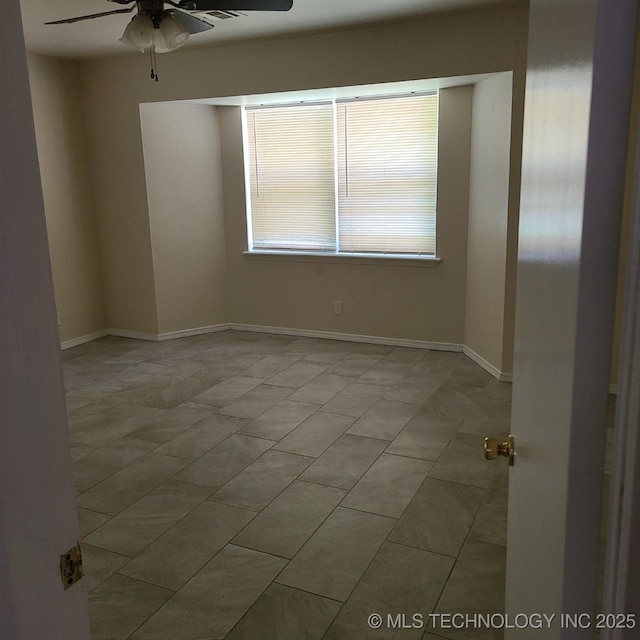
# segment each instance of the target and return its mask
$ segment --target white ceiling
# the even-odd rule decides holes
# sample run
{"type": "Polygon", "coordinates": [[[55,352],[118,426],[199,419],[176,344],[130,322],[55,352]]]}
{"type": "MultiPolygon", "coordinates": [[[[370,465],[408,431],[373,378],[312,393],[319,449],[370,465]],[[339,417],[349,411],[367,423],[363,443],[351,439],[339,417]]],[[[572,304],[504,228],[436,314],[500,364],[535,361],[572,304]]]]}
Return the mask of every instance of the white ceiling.
{"type": "MultiPolygon", "coordinates": [[[[515,4],[514,0],[294,0],[290,12],[252,12],[238,18],[221,21],[210,31],[194,35],[188,41],[185,48],[214,46],[219,43],[271,37],[303,32],[343,29],[359,25],[407,20],[432,13],[515,4]]],[[[72,58],[84,58],[131,54],[132,50],[118,41],[132,15],[116,15],[70,24],[44,26],[45,22],[123,8],[124,6],[102,0],[21,0],[24,27],[27,49],[35,53],[72,58]]]]}

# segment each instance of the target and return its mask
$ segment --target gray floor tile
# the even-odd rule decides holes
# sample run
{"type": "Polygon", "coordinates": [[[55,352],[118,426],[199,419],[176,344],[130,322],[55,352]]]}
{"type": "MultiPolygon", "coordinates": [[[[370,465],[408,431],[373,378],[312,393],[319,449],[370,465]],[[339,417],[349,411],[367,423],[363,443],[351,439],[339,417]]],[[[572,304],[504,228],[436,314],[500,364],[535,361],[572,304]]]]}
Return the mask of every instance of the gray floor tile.
{"type": "Polygon", "coordinates": [[[351,384],[331,399],[328,403],[323,406],[323,410],[327,412],[332,413],[351,416],[355,418],[359,418],[371,408],[377,401],[381,399],[388,389],[388,387],[377,385],[356,382],[351,384]]]}
{"type": "Polygon", "coordinates": [[[410,373],[401,378],[399,382],[389,388],[384,397],[384,399],[408,403],[420,404],[427,400],[440,386],[445,380],[445,376],[436,376],[428,374],[412,374],[410,373]]]}
{"type": "Polygon", "coordinates": [[[95,454],[90,454],[73,463],[73,472],[74,482],[77,494],[83,493],[100,482],[108,478],[121,469],[119,466],[97,458],[95,454]]]}
{"type": "Polygon", "coordinates": [[[265,379],[238,375],[227,379],[213,386],[204,392],[193,397],[192,402],[200,404],[222,407],[236,400],[252,389],[263,383],[265,379]]]}
{"type": "Polygon", "coordinates": [[[423,359],[419,362],[411,369],[411,373],[422,373],[445,374],[449,376],[455,368],[466,356],[459,352],[437,351],[435,350],[426,353],[423,359]]]}
{"type": "Polygon", "coordinates": [[[274,449],[307,456],[318,457],[353,424],[354,419],[350,417],[326,413],[318,411],[275,445],[274,449]]]}
{"type": "Polygon", "coordinates": [[[98,586],[122,567],[131,559],[127,557],[104,549],[84,543],[82,545],[83,573],[83,581],[85,581],[87,589],[90,592],[98,586]]]}
{"type": "Polygon", "coordinates": [[[348,507],[396,518],[400,517],[431,469],[432,463],[412,458],[383,454],[374,463],[359,481],[342,502],[342,506],[348,507]]]}
{"type": "Polygon", "coordinates": [[[154,448],[155,444],[132,438],[126,437],[111,442],[106,446],[96,448],[73,463],[74,478],[77,493],[82,493],[143,456],[154,448]]]}
{"type": "Polygon", "coordinates": [[[455,434],[460,425],[460,421],[440,417],[416,414],[398,434],[387,448],[385,452],[394,454],[434,461],[436,462],[455,434]]]}
{"type": "Polygon", "coordinates": [[[101,447],[82,443],[74,444],[73,443],[70,449],[71,459],[73,463],[74,463],[80,460],[87,455],[96,451],[101,447]]]}
{"type": "Polygon", "coordinates": [[[372,406],[349,430],[349,434],[377,438],[389,441],[393,440],[418,410],[418,405],[396,402],[382,399],[372,406]]]}
{"type": "Polygon", "coordinates": [[[489,382],[495,380],[491,374],[490,374],[477,364],[466,357],[458,363],[449,378],[451,384],[468,386],[480,388],[485,388],[489,382]]]}
{"type": "Polygon", "coordinates": [[[272,441],[234,434],[192,463],[174,477],[179,480],[205,486],[217,490],[257,459],[275,443],[272,441]]]}
{"type": "Polygon", "coordinates": [[[384,541],[395,521],[390,518],[338,507],[309,540],[278,577],[276,582],[341,601],[345,601],[384,541]]]}
{"type": "Polygon", "coordinates": [[[363,342],[354,342],[349,344],[350,355],[378,355],[382,357],[389,354],[393,349],[393,347],[382,344],[363,342]]]}
{"type": "Polygon", "coordinates": [[[423,405],[421,412],[437,415],[455,420],[482,420],[487,417],[483,410],[476,402],[477,392],[476,388],[460,385],[452,384],[449,379],[433,393],[423,405]]]}
{"type": "Polygon", "coordinates": [[[497,473],[475,520],[469,535],[472,538],[489,543],[506,546],[507,542],[508,485],[508,477],[497,473]]]}
{"type": "Polygon", "coordinates": [[[300,361],[293,364],[279,373],[268,379],[269,384],[284,386],[296,389],[304,385],[328,368],[329,364],[321,364],[304,361],[300,361]]]}
{"type": "Polygon", "coordinates": [[[304,357],[303,361],[329,365],[333,365],[349,355],[350,351],[349,344],[342,349],[320,351],[314,350],[308,353],[304,357]]]}
{"type": "MultiPolygon", "coordinates": [[[[475,405],[483,414],[485,419],[483,421],[477,420],[482,426],[483,430],[486,429],[487,425],[491,425],[491,431],[496,431],[509,432],[511,419],[511,384],[492,380],[487,384],[485,388],[467,388],[467,392],[472,399],[475,405]]],[[[468,419],[464,421],[463,430],[466,431],[475,432],[473,420],[468,419]]]]}
{"type": "Polygon", "coordinates": [[[116,465],[120,468],[123,468],[141,457],[155,448],[154,444],[144,440],[136,438],[133,434],[112,441],[95,452],[95,454],[88,454],[89,459],[102,460],[116,465]]]}
{"type": "Polygon", "coordinates": [[[349,640],[374,636],[383,639],[403,638],[419,640],[448,578],[454,562],[452,558],[387,542],[376,556],[328,632],[336,640],[349,640]],[[382,616],[385,623],[374,635],[367,623],[368,616],[374,612],[382,616]],[[393,628],[388,623],[403,615],[407,628],[400,630],[393,628]]]}
{"type": "Polygon", "coordinates": [[[147,440],[153,443],[162,444],[172,439],[204,419],[212,415],[214,410],[207,406],[190,403],[184,403],[178,407],[168,410],[160,417],[153,421],[148,423],[133,431],[131,435],[139,439],[147,440]]]}
{"type": "MultiPolygon", "coordinates": [[[[485,614],[503,612],[505,604],[505,582],[506,548],[473,540],[467,540],[456,563],[438,604],[435,613],[485,614]]],[[[502,629],[474,629],[471,625],[462,629],[445,629],[434,625],[432,629],[435,633],[454,640],[499,640],[504,637],[502,629]]]]}
{"type": "Polygon", "coordinates": [[[344,434],[332,445],[300,476],[301,480],[327,485],[348,490],[352,488],[384,450],[387,444],[385,441],[344,434]]]}
{"type": "Polygon", "coordinates": [[[91,403],[91,398],[85,397],[74,397],[73,392],[66,394],[66,402],[67,412],[70,413],[77,409],[81,408],[91,403]]]}
{"type": "MultiPolygon", "coordinates": [[[[152,382],[157,374],[167,374],[167,368],[161,365],[143,362],[129,366],[124,365],[120,366],[112,359],[108,365],[105,376],[86,384],[87,380],[81,380],[81,385],[68,395],[72,398],[80,399],[84,398],[97,399],[108,398],[124,390],[133,389],[152,382]]],[[[96,370],[92,366],[90,370],[96,370]]]]}
{"type": "Polygon", "coordinates": [[[233,630],[226,636],[226,640],[300,640],[321,640],[324,633],[331,623],[341,606],[338,602],[273,583],[260,597],[233,630]]]}
{"type": "Polygon", "coordinates": [[[265,438],[271,440],[279,440],[289,433],[310,416],[318,410],[319,406],[312,404],[283,400],[257,418],[246,426],[239,430],[239,433],[256,437],[265,438]]]}
{"type": "Polygon", "coordinates": [[[349,376],[359,376],[365,373],[380,360],[383,356],[379,354],[351,354],[339,361],[327,370],[327,373],[349,376]]]}
{"type": "Polygon", "coordinates": [[[172,476],[186,466],[187,461],[172,457],[155,453],[150,453],[115,474],[82,494],[78,498],[78,506],[109,515],[115,515],[131,505],[168,478],[172,476]]]}
{"type": "Polygon", "coordinates": [[[147,407],[130,402],[110,402],[105,400],[93,402],[69,414],[69,431],[75,444],[81,443],[99,446],[107,444],[111,441],[129,435],[142,424],[156,420],[164,415],[165,409],[147,407]]]}
{"type": "Polygon", "coordinates": [[[311,463],[313,459],[309,457],[271,450],[266,452],[257,460],[212,495],[211,500],[228,504],[246,509],[259,510],[263,508],[304,471],[311,463]]]}
{"type": "Polygon", "coordinates": [[[284,370],[302,358],[301,354],[288,353],[265,356],[261,361],[246,369],[242,374],[265,379],[271,378],[284,370]]]}
{"type": "Polygon", "coordinates": [[[399,382],[411,369],[415,363],[409,362],[389,360],[385,357],[358,378],[359,382],[364,383],[382,385],[393,385],[399,382]]]}
{"type": "Polygon", "coordinates": [[[510,432],[511,419],[509,414],[501,415],[497,414],[490,417],[486,417],[482,419],[474,418],[469,418],[461,421],[458,431],[461,433],[474,434],[479,435],[483,438],[487,436],[504,441],[510,432]]]}
{"type": "Polygon", "coordinates": [[[410,347],[395,347],[384,357],[384,362],[392,361],[417,363],[422,361],[428,356],[429,350],[410,347]]]}
{"type": "Polygon", "coordinates": [[[350,352],[351,343],[338,340],[326,340],[322,338],[302,337],[298,337],[288,346],[288,351],[297,352],[301,352],[305,354],[338,354],[343,356],[350,352]]]}
{"type": "Polygon", "coordinates": [[[134,556],[156,539],[210,495],[211,489],[173,480],[168,480],[90,534],[85,539],[87,543],[128,556],[134,556]]]}
{"type": "Polygon", "coordinates": [[[481,435],[457,433],[445,449],[431,472],[429,477],[485,488],[490,486],[496,473],[498,465],[493,461],[484,460],[483,438],[481,435]]]}
{"type": "Polygon", "coordinates": [[[291,389],[267,384],[261,384],[248,392],[238,399],[224,406],[220,411],[222,414],[249,419],[254,419],[284,399],[291,393],[291,389]]]}
{"type": "MultiPolygon", "coordinates": [[[[224,638],[333,639],[371,637],[359,618],[367,605],[389,612],[433,607],[432,595],[441,584],[440,571],[461,554],[440,602],[457,611],[465,607],[501,611],[502,585],[482,575],[481,556],[498,565],[504,553],[508,473],[506,459],[490,464],[482,458],[482,438],[509,432],[512,387],[494,380],[462,354],[247,332],[229,331],[159,343],[109,337],[63,352],[72,453],[81,492],[78,501],[95,638],[131,640],[220,640],[224,638]],[[117,548],[132,553],[150,543],[132,558],[87,543],[109,533],[117,548]],[[435,464],[399,519],[368,511],[397,515],[424,473],[421,466],[435,464]],[[227,497],[261,512],[216,502],[212,495],[226,485],[227,497]],[[165,488],[185,484],[187,494],[160,496],[165,488]],[[328,415],[352,421],[343,435],[342,423],[332,425],[328,415]],[[351,593],[338,619],[333,618],[341,602],[351,593]],[[270,583],[287,564],[281,578],[288,584],[270,583]],[[150,619],[155,610],[176,590],[177,594],[150,619]]],[[[376,637],[418,637],[411,629],[377,630],[376,637]]],[[[443,629],[427,629],[422,640],[449,638],[443,629]]]]}
{"type": "Polygon", "coordinates": [[[428,478],[420,488],[389,536],[389,540],[453,557],[457,556],[466,538],[486,492],[479,488],[428,478]]]}
{"type": "Polygon", "coordinates": [[[83,538],[109,520],[110,520],[111,516],[82,508],[78,508],[79,519],[81,535],[83,538]]]}
{"type": "Polygon", "coordinates": [[[235,417],[218,415],[216,414],[204,419],[159,447],[154,451],[168,455],[195,460],[207,452],[246,425],[248,421],[235,417]]]}
{"type": "Polygon", "coordinates": [[[321,373],[289,396],[291,400],[306,402],[323,405],[330,401],[335,395],[347,387],[354,379],[349,377],[326,373],[321,373]]]}
{"type": "Polygon", "coordinates": [[[215,362],[211,362],[193,374],[196,377],[214,380],[218,383],[225,379],[241,373],[253,377],[265,377],[263,376],[255,376],[250,373],[244,373],[250,368],[263,360],[263,356],[253,355],[237,355],[232,358],[217,358],[215,362]]]}
{"type": "Polygon", "coordinates": [[[119,573],[173,590],[178,590],[196,573],[245,526],[254,518],[255,513],[246,510],[207,501],[198,506],[121,569],[119,573]]]}
{"type": "Polygon", "coordinates": [[[89,594],[89,609],[92,640],[127,640],[132,633],[150,616],[156,611],[174,594],[170,591],[116,574],[114,574],[89,594]]]}
{"type": "Polygon", "coordinates": [[[269,585],[286,564],[286,560],[244,548],[227,545],[166,604],[133,635],[132,640],[188,640],[207,637],[224,638],[269,585]]]}
{"type": "Polygon", "coordinates": [[[174,408],[202,393],[213,385],[211,381],[181,374],[176,374],[160,383],[151,385],[141,401],[145,406],[167,409],[174,408]]]}
{"type": "Polygon", "coordinates": [[[292,558],[338,504],[346,494],[344,490],[299,481],[295,481],[288,487],[241,532],[233,539],[233,543],[287,558],[292,558]]]}

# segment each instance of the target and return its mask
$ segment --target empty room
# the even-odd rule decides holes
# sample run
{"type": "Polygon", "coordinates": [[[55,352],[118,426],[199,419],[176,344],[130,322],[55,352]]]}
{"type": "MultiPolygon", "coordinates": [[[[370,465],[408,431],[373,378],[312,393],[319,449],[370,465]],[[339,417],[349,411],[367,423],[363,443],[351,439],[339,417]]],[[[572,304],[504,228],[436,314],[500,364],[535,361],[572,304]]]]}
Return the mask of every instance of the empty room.
{"type": "MultiPolygon", "coordinates": [[[[3,156],[3,211],[34,211],[33,218],[7,215],[6,298],[7,390],[7,442],[15,443],[3,466],[0,567],[9,577],[0,606],[9,640],[254,640],[447,639],[560,638],[573,613],[601,611],[603,537],[600,499],[581,509],[579,491],[602,494],[616,463],[584,452],[591,471],[567,452],[578,420],[597,454],[611,443],[618,375],[629,228],[632,215],[635,127],[627,129],[628,112],[637,115],[637,81],[632,95],[635,28],[619,26],[619,78],[601,85],[625,114],[593,134],[600,67],[595,8],[587,10],[574,39],[577,56],[593,55],[594,63],[574,84],[537,83],[536,63],[556,53],[552,24],[535,2],[396,0],[392,2],[284,0],[197,0],[193,2],[102,0],[14,0],[4,31],[3,90],[12,120],[4,126],[18,160],[3,156]],[[602,182],[616,216],[608,228],[589,217],[590,185],[602,182]],[[595,137],[610,156],[611,173],[588,182],[595,137]],[[523,552],[548,536],[564,540],[556,553],[522,559],[523,552]],[[552,429],[563,458],[548,464],[537,448],[552,429]],[[590,247],[599,237],[599,276],[591,278],[590,247]],[[557,176],[582,161],[581,184],[557,176]],[[538,160],[540,138],[551,151],[544,167],[538,160]],[[599,373],[582,377],[579,363],[589,361],[599,373]],[[547,212],[567,216],[541,230],[547,212]]],[[[625,626],[637,612],[619,609],[625,626]]]]}

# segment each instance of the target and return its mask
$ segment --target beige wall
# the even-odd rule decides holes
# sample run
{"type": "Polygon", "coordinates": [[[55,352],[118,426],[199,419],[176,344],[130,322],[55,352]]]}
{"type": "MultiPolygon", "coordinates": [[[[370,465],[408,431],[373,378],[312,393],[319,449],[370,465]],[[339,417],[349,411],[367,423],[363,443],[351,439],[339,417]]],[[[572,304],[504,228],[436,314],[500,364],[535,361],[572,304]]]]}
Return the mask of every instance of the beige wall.
{"type": "Polygon", "coordinates": [[[509,200],[510,137],[512,93],[512,78],[510,72],[490,77],[474,86],[471,150],[471,167],[469,203],[468,240],[466,284],[466,308],[464,344],[498,371],[502,368],[507,256],[507,231],[509,200]]]}
{"type": "Polygon", "coordinates": [[[158,330],[160,334],[206,327],[227,322],[226,293],[226,262],[220,148],[217,110],[213,106],[178,103],[152,103],[141,105],[140,110],[153,264],[158,330]]]}
{"type": "Polygon", "coordinates": [[[282,327],[291,327],[351,334],[378,336],[460,344],[463,336],[471,106],[472,88],[467,86],[443,90],[440,95],[438,193],[438,254],[443,260],[437,267],[406,266],[400,261],[318,258],[250,257],[242,254],[247,248],[240,112],[238,108],[222,108],[224,185],[228,251],[230,318],[235,323],[282,327]],[[338,316],[333,313],[333,300],[343,301],[343,314],[338,316]]]}
{"type": "Polygon", "coordinates": [[[98,238],[90,176],[79,67],[76,63],[29,55],[30,80],[40,167],[57,308],[60,315],[60,337],[62,342],[104,330],[105,320],[98,238]]]}
{"type": "MultiPolygon", "coordinates": [[[[159,58],[160,83],[149,82],[146,55],[84,63],[85,101],[103,259],[108,327],[153,333],[159,332],[152,242],[142,140],[138,114],[141,103],[352,85],[513,70],[518,83],[523,86],[527,19],[527,10],[512,8],[350,31],[173,53],[159,58]]],[[[444,262],[432,269],[412,266],[261,261],[239,254],[244,245],[244,216],[238,170],[237,143],[233,138],[238,119],[226,111],[221,113],[229,304],[228,322],[320,329],[439,342],[463,342],[464,330],[466,255],[465,237],[467,165],[453,157],[461,148],[443,146],[440,161],[451,169],[440,174],[439,252],[444,262]],[[343,316],[333,317],[332,300],[344,300],[343,316]],[[455,189],[446,188],[447,180],[455,182],[455,189]]],[[[467,89],[449,91],[451,114],[466,108],[460,98],[467,89]]],[[[444,133],[463,145],[464,131],[453,125],[449,132],[444,133]]]]}

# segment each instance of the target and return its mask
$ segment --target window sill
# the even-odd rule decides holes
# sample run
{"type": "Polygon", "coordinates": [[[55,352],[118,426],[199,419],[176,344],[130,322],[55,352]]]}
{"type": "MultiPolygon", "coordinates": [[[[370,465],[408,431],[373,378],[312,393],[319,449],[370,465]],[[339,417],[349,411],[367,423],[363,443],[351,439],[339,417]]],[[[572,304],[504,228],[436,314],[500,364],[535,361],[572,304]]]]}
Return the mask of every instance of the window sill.
{"type": "Polygon", "coordinates": [[[268,261],[303,262],[312,263],[317,262],[322,263],[368,265],[389,266],[418,267],[434,267],[441,263],[441,258],[430,256],[421,257],[386,254],[346,254],[311,252],[274,251],[244,251],[243,255],[253,259],[268,261]]]}

